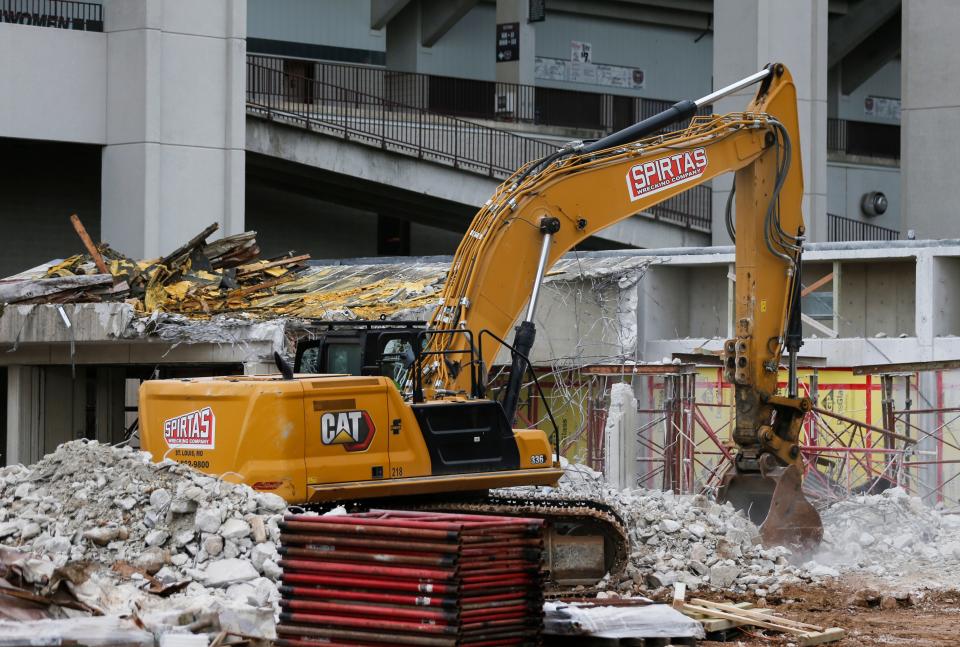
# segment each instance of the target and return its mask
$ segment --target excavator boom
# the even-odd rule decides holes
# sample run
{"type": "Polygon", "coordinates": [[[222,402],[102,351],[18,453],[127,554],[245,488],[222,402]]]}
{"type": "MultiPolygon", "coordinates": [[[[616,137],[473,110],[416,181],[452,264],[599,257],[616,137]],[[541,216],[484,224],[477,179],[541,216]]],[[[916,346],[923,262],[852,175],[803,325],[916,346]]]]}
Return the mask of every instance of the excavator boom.
{"type": "Polygon", "coordinates": [[[697,101],[682,101],[657,116],[590,144],[575,143],[544,159],[531,162],[502,184],[474,219],[453,260],[441,302],[433,317],[427,355],[442,355],[445,361],[424,362],[416,368],[428,399],[449,394],[474,394],[473,375],[483,375],[501,348],[492,340],[506,338],[515,321],[523,316],[515,331],[510,383],[502,400],[509,420],[513,420],[525,364],[535,336],[533,320],[541,277],[561,256],[593,234],[721,174],[735,172],[735,206],[728,203],[727,228],[736,242],[736,337],[725,343],[726,380],[735,385],[736,425],[732,436],[740,451],[720,494],[745,509],[762,525],[769,509],[779,510],[776,523],[761,526],[772,541],[794,533],[798,545],[810,546],[820,542],[820,517],[796,487],[775,488],[785,471],[789,482],[800,483],[803,467],[798,441],[801,420],[811,403],[796,392],[795,354],[801,343],[799,289],[804,224],[801,209],[803,186],[799,142],[796,90],[786,66],[776,64],[697,101]],[[643,136],[690,116],[701,106],[756,82],[761,86],[745,112],[694,118],[686,130],[648,137],[643,136]],[[791,356],[788,395],[776,393],[783,350],[791,356]],[[471,348],[476,339],[479,370],[467,370],[454,356],[471,348]],[[762,463],[763,455],[771,455],[772,464],[762,463]]]}

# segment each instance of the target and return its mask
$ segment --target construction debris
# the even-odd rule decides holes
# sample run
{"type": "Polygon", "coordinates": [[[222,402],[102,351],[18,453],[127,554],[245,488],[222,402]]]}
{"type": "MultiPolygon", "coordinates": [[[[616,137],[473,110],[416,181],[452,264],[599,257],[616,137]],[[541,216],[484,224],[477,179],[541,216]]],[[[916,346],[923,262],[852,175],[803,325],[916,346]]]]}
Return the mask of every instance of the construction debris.
{"type": "Polygon", "coordinates": [[[705,625],[713,619],[720,619],[735,627],[752,626],[788,635],[791,641],[799,647],[806,647],[835,642],[843,639],[846,634],[842,628],[827,628],[774,615],[768,609],[760,610],[744,605],[735,605],[694,598],[689,603],[685,602],[682,592],[678,591],[674,598],[673,607],[687,615],[702,621],[705,625]]]}
{"type": "Polygon", "coordinates": [[[682,581],[691,589],[722,589],[740,593],[750,591],[761,597],[777,592],[785,585],[821,579],[803,567],[792,563],[793,555],[786,547],[762,548],[757,527],[729,504],[720,505],[703,495],[676,495],[669,491],[646,490],[642,488],[618,490],[606,484],[601,474],[587,467],[564,462],[565,472],[557,488],[557,492],[575,496],[599,497],[614,507],[629,528],[632,548],[629,564],[621,581],[601,581],[601,597],[615,597],[649,593],[682,581]]]}
{"type": "Polygon", "coordinates": [[[140,313],[160,311],[206,315],[252,307],[255,299],[272,293],[273,288],[292,279],[310,256],[289,254],[272,259],[260,259],[254,231],[226,237],[210,243],[205,240],[220,227],[213,223],[184,245],[159,259],[136,261],[104,244],[94,246],[82,224],[75,217],[71,220],[87,252],[42,266],[5,280],[0,285],[0,300],[4,303],[66,303],[111,301],[130,303],[140,313]]]}
{"type": "MultiPolygon", "coordinates": [[[[178,617],[194,609],[215,613],[219,629],[271,638],[279,594],[276,583],[280,575],[276,545],[285,501],[280,497],[214,478],[172,461],[153,463],[147,453],[85,441],[68,442],[33,466],[13,465],[0,469],[0,542],[28,556],[15,569],[17,584],[41,595],[51,595],[62,587],[79,603],[98,615],[130,614],[178,617]]],[[[160,618],[157,626],[168,626],[160,618]]]]}
{"type": "Polygon", "coordinates": [[[879,494],[858,496],[836,502],[822,513],[825,527],[824,542],[808,568],[832,576],[854,571],[868,574],[885,581],[925,588],[956,588],[960,583],[960,514],[929,506],[918,497],[908,495],[904,488],[894,487],[879,494]]]}

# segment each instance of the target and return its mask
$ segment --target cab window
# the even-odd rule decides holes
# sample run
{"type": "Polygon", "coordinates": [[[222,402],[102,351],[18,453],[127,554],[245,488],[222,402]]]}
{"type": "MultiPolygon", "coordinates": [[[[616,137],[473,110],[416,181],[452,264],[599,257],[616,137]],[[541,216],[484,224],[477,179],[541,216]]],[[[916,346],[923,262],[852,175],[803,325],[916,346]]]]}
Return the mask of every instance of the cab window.
{"type": "MultiPolygon", "coordinates": [[[[325,373],[335,373],[355,375],[361,375],[361,348],[358,344],[352,343],[329,343],[326,348],[327,357],[325,373]]],[[[304,355],[304,363],[306,366],[306,352],[304,355]]]]}

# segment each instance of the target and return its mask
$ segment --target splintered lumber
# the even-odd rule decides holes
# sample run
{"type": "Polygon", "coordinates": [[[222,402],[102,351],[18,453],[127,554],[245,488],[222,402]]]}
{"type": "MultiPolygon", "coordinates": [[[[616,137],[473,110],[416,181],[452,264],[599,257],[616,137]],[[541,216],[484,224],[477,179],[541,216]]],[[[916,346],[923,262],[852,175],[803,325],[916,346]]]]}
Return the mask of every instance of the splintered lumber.
{"type": "Polygon", "coordinates": [[[110,273],[99,251],[96,247],[85,228],[77,214],[72,214],[70,217],[71,222],[78,236],[89,254],[92,258],[100,274],[108,274],[110,273]]]}

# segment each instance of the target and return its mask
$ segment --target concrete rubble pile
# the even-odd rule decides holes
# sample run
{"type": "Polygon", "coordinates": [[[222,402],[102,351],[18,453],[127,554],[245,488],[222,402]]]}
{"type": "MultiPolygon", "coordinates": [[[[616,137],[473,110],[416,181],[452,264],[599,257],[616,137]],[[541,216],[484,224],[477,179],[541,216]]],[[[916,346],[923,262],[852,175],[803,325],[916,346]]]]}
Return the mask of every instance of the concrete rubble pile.
{"type": "Polygon", "coordinates": [[[153,463],[145,452],[84,441],[68,442],[32,466],[13,465],[0,469],[0,543],[31,555],[25,577],[40,592],[54,581],[62,581],[76,600],[97,612],[107,614],[182,614],[190,609],[217,613],[223,629],[250,635],[271,637],[279,595],[276,583],[281,573],[277,548],[280,521],[287,505],[280,496],[225,482],[170,461],[153,463]]]}
{"type": "Polygon", "coordinates": [[[619,490],[608,485],[601,474],[583,465],[569,464],[564,461],[565,473],[554,492],[576,498],[589,497],[603,500],[618,512],[628,528],[632,546],[629,564],[622,581],[606,581],[604,595],[629,595],[649,592],[681,582],[685,582],[690,590],[719,589],[740,592],[750,591],[761,597],[778,592],[785,585],[819,580],[820,575],[796,564],[791,551],[786,547],[763,548],[755,525],[728,504],[720,505],[701,495],[676,495],[671,492],[639,488],[619,490]]]}
{"type": "Polygon", "coordinates": [[[825,528],[824,541],[814,558],[819,571],[834,575],[856,571],[866,573],[888,581],[908,579],[913,575],[919,575],[916,584],[937,588],[955,588],[960,585],[960,514],[952,514],[942,509],[929,506],[918,497],[911,496],[900,486],[875,495],[863,495],[836,502],[822,513],[825,528]]]}

